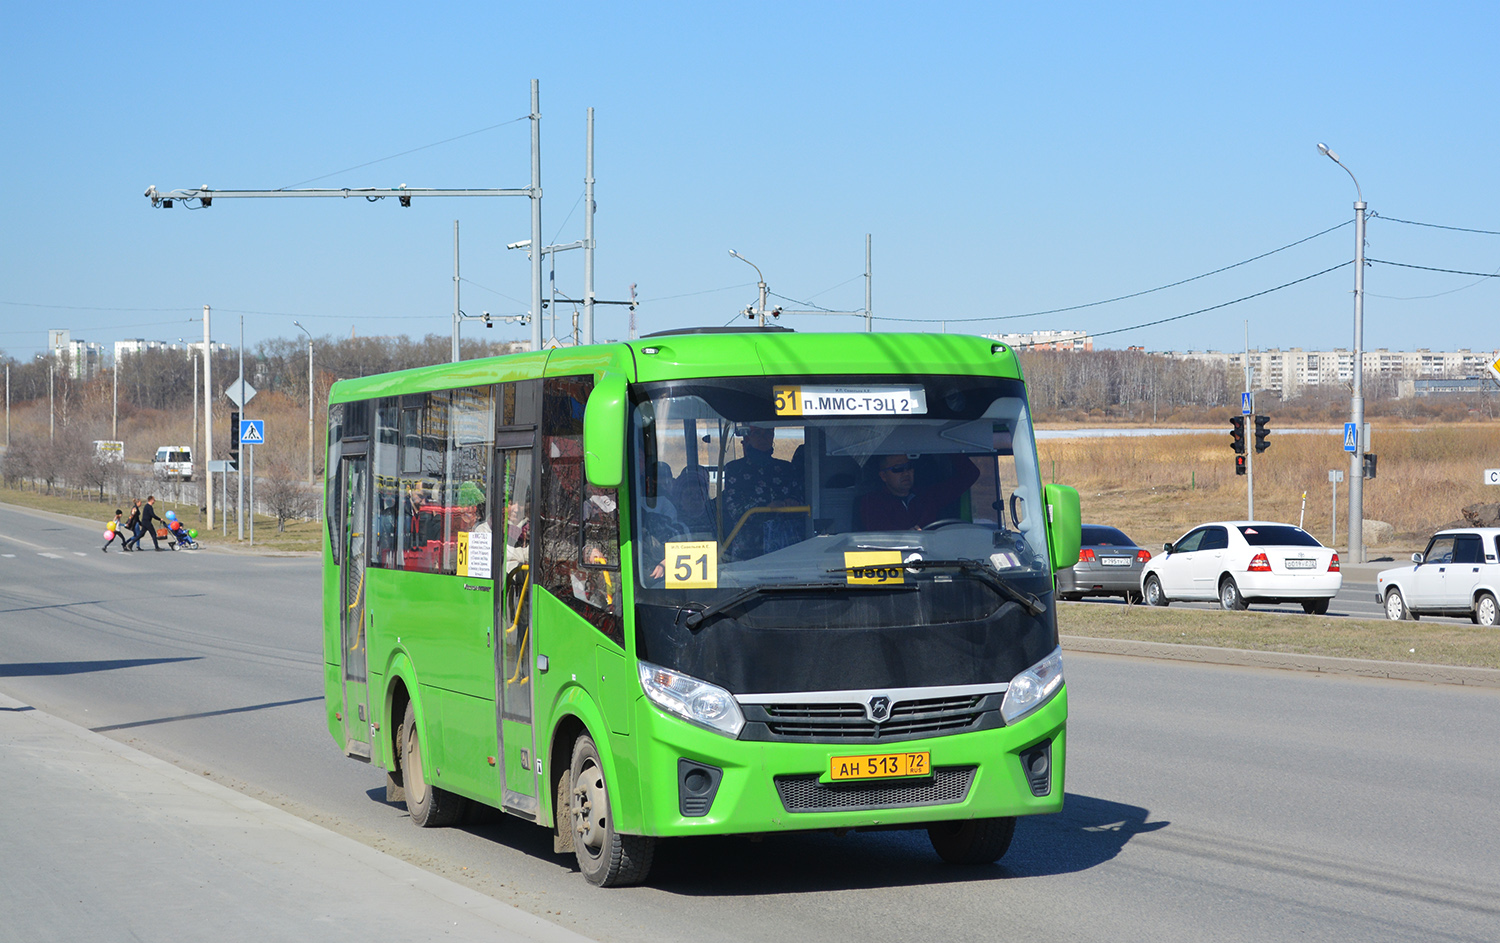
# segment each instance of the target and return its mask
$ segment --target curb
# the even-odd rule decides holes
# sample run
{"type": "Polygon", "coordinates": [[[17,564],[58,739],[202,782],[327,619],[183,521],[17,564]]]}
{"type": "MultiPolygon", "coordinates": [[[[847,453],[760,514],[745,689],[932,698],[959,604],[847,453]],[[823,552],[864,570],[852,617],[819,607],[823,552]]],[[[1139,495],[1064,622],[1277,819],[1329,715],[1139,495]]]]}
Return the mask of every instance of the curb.
{"type": "Polygon", "coordinates": [[[1061,639],[1064,649],[1070,651],[1172,660],[1245,667],[1268,668],[1429,683],[1500,688],[1500,669],[1447,666],[1417,663],[1406,663],[1220,648],[1181,644],[1083,637],[1063,635],[1061,639]]]}

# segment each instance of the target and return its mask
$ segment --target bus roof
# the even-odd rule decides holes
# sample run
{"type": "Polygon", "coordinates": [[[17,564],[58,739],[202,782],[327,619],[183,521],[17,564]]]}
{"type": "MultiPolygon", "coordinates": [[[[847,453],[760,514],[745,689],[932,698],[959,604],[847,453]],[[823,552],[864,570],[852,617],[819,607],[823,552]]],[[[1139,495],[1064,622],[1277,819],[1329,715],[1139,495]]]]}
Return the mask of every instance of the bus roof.
{"type": "Polygon", "coordinates": [[[932,374],[1022,377],[1014,351],[1007,345],[974,335],[867,333],[799,333],[783,330],[761,330],[753,327],[741,331],[664,333],[624,343],[599,344],[449,363],[336,382],[330,392],[330,403],[541,377],[619,372],[633,382],[728,376],[932,374]]]}

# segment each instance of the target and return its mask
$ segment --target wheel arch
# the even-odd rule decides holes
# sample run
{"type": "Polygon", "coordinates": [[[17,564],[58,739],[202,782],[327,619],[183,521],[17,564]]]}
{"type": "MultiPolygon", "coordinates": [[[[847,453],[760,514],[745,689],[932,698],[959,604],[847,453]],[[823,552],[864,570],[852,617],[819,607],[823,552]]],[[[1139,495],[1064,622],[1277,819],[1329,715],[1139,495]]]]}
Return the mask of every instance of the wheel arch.
{"type": "Polygon", "coordinates": [[[405,653],[397,652],[391,659],[387,667],[383,709],[384,727],[380,739],[381,761],[399,784],[401,780],[401,769],[398,761],[400,730],[406,707],[410,703],[415,706],[417,730],[425,732],[425,718],[413,667],[405,653]]]}
{"type": "Polygon", "coordinates": [[[634,815],[618,801],[621,794],[616,760],[607,735],[607,727],[598,706],[588,692],[578,685],[570,685],[560,695],[554,704],[546,753],[549,759],[545,781],[547,790],[540,808],[539,824],[551,824],[558,830],[557,810],[553,807],[559,781],[570,767],[574,744],[580,735],[588,734],[595,744],[611,799],[611,810],[617,828],[622,825],[635,826],[634,815]]]}

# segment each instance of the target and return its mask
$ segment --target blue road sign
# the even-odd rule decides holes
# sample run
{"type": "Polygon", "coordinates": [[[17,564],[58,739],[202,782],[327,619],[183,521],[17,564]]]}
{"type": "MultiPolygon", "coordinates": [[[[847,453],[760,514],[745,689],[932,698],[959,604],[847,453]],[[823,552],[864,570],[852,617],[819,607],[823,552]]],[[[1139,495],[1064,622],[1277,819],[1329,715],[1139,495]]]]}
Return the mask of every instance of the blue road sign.
{"type": "Polygon", "coordinates": [[[1353,453],[1358,451],[1358,438],[1357,427],[1354,422],[1344,423],[1344,435],[1343,450],[1349,453],[1353,453]]]}
{"type": "Polygon", "coordinates": [[[1247,391],[1242,393],[1242,415],[1247,416],[1251,415],[1253,411],[1253,407],[1252,394],[1247,391]]]}
{"type": "Polygon", "coordinates": [[[264,437],[263,420],[241,420],[239,439],[241,445],[255,445],[264,443],[264,437]]]}

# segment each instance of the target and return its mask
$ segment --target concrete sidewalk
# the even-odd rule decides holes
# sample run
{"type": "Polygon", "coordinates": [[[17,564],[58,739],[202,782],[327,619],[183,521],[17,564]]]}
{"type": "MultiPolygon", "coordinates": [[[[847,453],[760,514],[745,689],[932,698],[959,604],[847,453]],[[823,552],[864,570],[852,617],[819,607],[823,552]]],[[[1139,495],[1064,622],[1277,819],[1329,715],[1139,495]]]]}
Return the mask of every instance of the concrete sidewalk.
{"type": "Polygon", "coordinates": [[[155,758],[0,694],[0,791],[7,799],[0,831],[0,942],[155,940],[274,941],[466,940],[580,943],[587,938],[155,758]]]}

